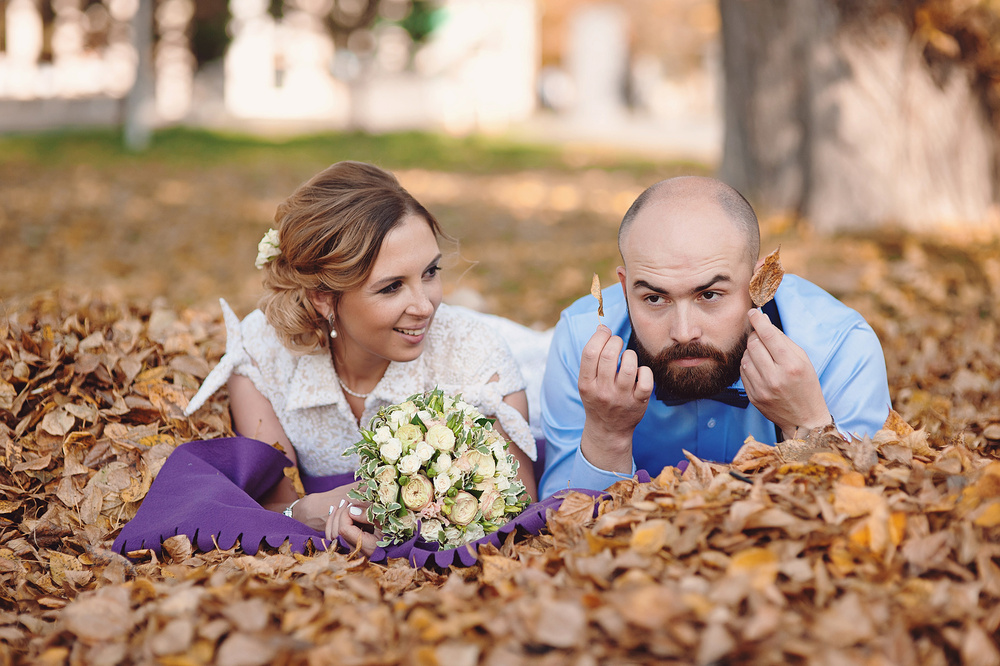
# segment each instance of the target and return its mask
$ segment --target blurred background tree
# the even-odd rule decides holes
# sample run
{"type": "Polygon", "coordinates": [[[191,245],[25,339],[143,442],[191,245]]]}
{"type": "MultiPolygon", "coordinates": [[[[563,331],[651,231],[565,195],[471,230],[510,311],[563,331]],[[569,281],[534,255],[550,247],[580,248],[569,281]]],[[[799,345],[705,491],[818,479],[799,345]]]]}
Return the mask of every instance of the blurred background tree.
{"type": "Polygon", "coordinates": [[[863,229],[887,222],[923,230],[946,223],[971,225],[988,221],[1000,199],[1000,2],[993,0],[823,0],[815,3],[792,0],[720,0],[725,76],[725,144],[720,176],[767,208],[806,217],[817,230],[863,229]]]}

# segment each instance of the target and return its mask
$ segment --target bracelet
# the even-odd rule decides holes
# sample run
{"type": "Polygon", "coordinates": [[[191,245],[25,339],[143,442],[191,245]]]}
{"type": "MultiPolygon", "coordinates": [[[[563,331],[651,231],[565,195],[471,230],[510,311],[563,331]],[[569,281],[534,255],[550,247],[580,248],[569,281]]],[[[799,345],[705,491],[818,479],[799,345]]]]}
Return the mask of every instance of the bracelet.
{"type": "Polygon", "coordinates": [[[287,517],[292,518],[294,513],[292,513],[293,507],[303,498],[299,498],[294,501],[287,507],[283,510],[283,514],[287,517]]]}

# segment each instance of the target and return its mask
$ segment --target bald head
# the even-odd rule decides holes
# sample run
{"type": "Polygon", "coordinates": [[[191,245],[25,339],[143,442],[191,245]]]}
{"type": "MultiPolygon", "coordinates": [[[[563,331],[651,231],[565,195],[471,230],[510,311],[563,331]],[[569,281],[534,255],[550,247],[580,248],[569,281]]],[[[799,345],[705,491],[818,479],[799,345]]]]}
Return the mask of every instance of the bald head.
{"type": "MultiPolygon", "coordinates": [[[[628,210],[622,220],[618,235],[619,252],[622,252],[624,242],[635,220],[643,209],[654,203],[673,208],[684,208],[694,204],[702,204],[712,202],[721,209],[736,231],[744,236],[747,261],[752,264],[758,260],[760,246],[759,225],[755,212],[745,198],[736,190],[723,182],[712,178],[693,176],[686,176],[664,180],[654,184],[641,193],[628,210]]],[[[689,224],[697,224],[697,219],[691,219],[689,224]]]]}

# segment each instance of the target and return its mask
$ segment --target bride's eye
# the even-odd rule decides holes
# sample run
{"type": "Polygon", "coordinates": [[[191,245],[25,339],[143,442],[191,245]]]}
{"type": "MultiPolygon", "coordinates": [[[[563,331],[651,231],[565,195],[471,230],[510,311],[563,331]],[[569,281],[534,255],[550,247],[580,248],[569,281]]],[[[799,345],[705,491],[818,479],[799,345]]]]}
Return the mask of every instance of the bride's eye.
{"type": "Polygon", "coordinates": [[[402,285],[402,281],[396,281],[378,291],[381,294],[391,294],[399,290],[402,285]]]}

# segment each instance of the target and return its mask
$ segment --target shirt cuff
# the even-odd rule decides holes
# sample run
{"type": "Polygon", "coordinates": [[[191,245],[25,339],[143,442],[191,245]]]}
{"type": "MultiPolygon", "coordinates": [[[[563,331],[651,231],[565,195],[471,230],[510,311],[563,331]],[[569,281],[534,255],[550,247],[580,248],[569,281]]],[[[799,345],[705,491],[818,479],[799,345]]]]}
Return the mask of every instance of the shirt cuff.
{"type": "Polygon", "coordinates": [[[633,477],[636,472],[636,466],[633,458],[631,469],[631,473],[627,475],[602,469],[595,466],[586,459],[581,450],[577,448],[573,466],[572,476],[569,481],[569,487],[574,488],[583,488],[593,490],[604,490],[620,480],[633,477]]]}

